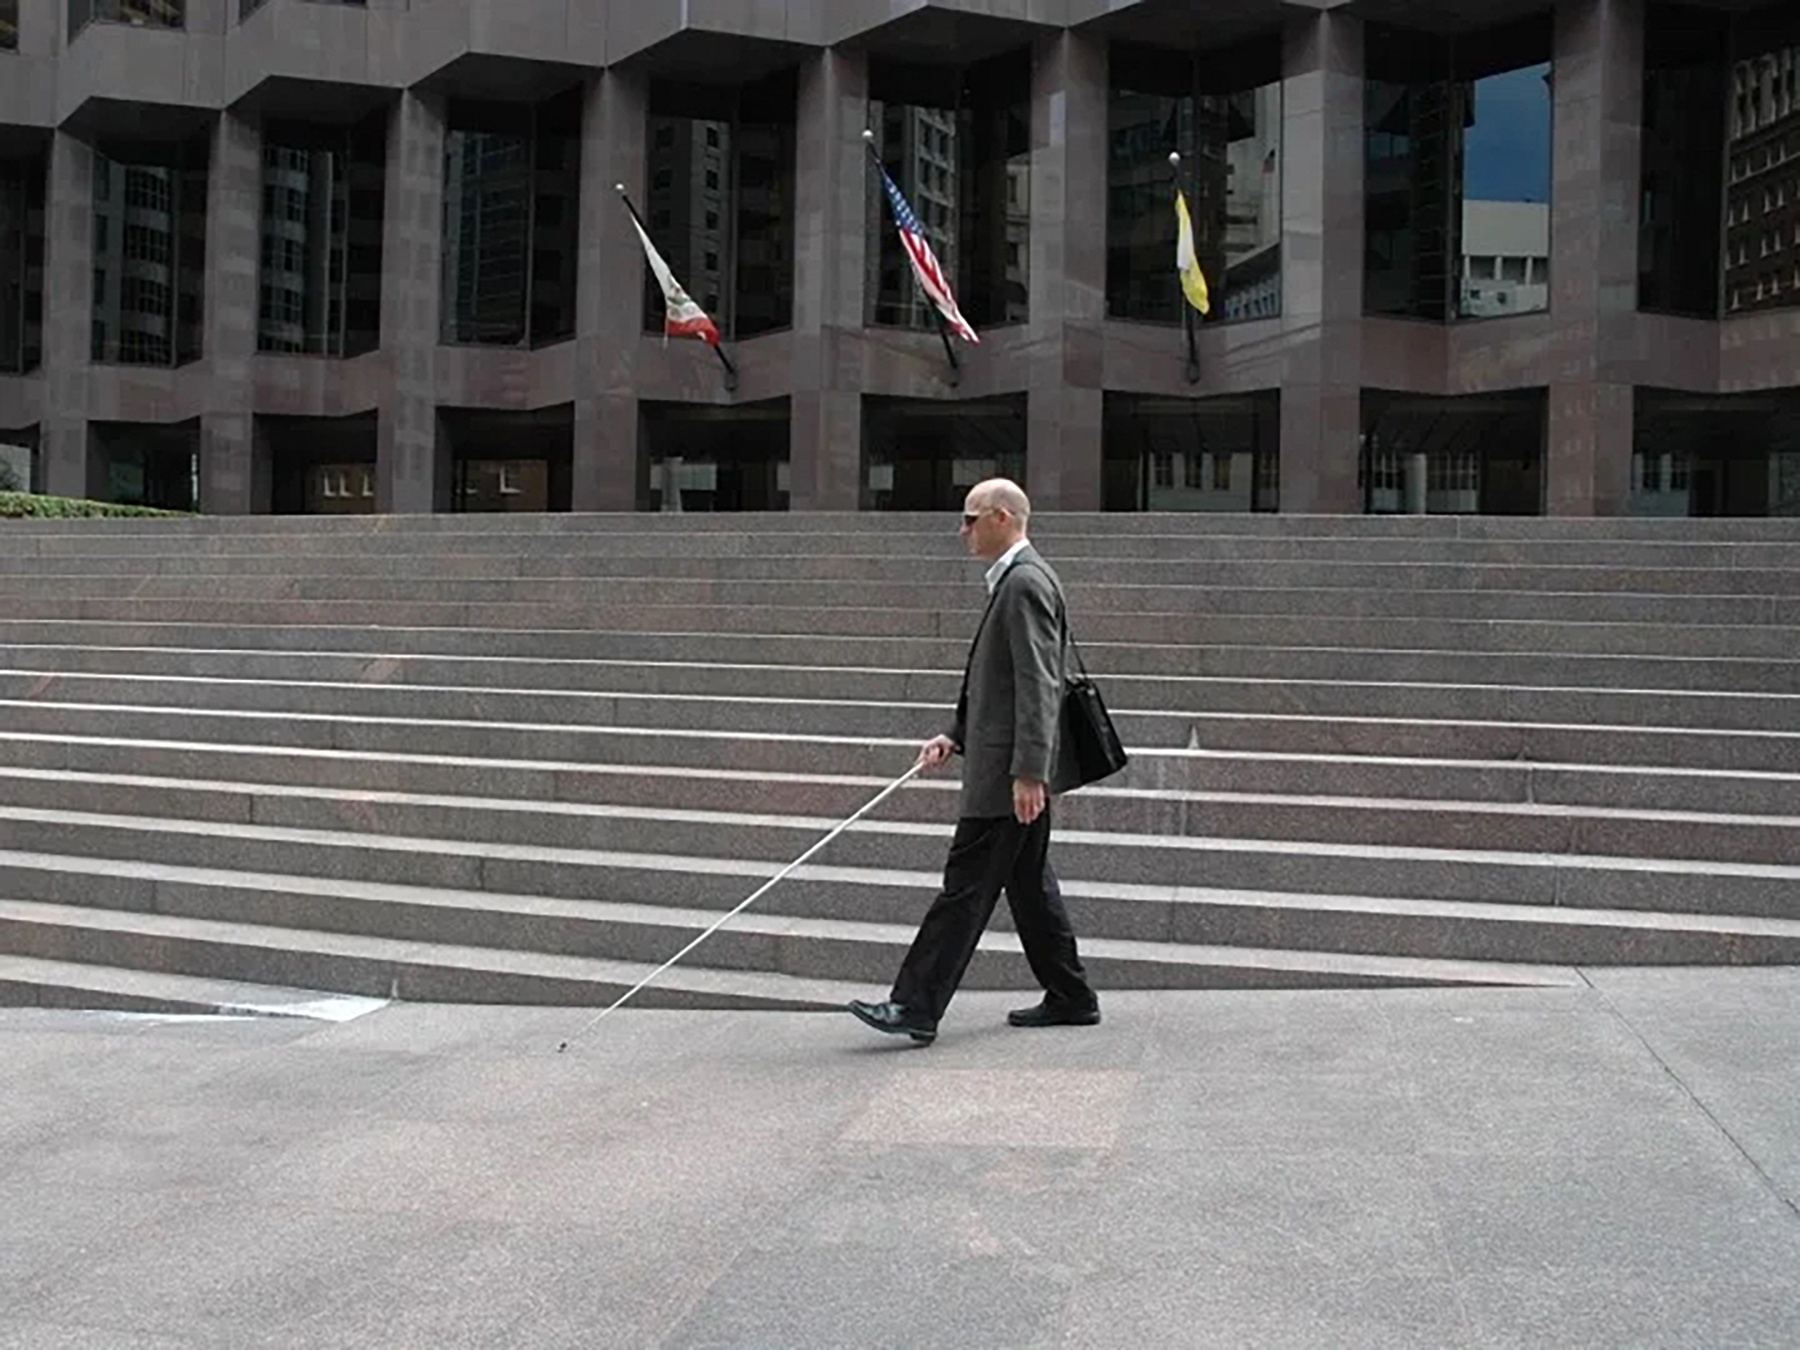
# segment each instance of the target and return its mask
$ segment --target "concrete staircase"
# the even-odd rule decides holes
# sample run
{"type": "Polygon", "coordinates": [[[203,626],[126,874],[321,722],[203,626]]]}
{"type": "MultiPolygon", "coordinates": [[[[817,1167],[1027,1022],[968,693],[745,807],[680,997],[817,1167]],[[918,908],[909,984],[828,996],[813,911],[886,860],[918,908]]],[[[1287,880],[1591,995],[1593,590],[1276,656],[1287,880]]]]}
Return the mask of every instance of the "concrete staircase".
{"type": "MultiPolygon", "coordinates": [[[[952,516],[258,518],[0,525],[0,1000],[127,1007],[270,1006],[285,988],[426,1000],[596,1004],[609,1001],[899,774],[947,714],[979,606],[979,566],[962,557],[952,516]]],[[[1800,963],[1800,523],[1062,515],[1042,518],[1033,533],[1070,585],[1074,622],[1136,760],[1126,776],[1061,801],[1054,855],[1100,988],[1562,983],[1582,964],[1800,963]]],[[[954,811],[953,782],[911,787],[641,996],[645,1005],[816,1007],[884,989],[936,884],[954,811]]],[[[1031,987],[1011,934],[991,934],[967,987],[1031,987]]]]}

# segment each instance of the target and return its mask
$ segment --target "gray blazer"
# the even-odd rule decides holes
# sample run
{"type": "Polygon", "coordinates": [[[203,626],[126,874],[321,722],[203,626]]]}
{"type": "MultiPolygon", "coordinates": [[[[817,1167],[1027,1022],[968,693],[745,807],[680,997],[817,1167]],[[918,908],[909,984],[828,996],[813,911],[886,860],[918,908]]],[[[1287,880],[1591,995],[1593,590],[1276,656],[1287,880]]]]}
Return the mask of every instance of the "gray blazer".
{"type": "Polygon", "coordinates": [[[1060,743],[1060,718],[1068,656],[1068,631],[1061,583],[1033,547],[1026,545],[999,580],[970,650],[965,696],[947,733],[964,757],[960,810],[961,817],[1000,817],[1013,815],[1013,780],[1022,776],[1048,782],[1053,793],[1068,790],[1078,782],[1071,760],[1060,743]]]}

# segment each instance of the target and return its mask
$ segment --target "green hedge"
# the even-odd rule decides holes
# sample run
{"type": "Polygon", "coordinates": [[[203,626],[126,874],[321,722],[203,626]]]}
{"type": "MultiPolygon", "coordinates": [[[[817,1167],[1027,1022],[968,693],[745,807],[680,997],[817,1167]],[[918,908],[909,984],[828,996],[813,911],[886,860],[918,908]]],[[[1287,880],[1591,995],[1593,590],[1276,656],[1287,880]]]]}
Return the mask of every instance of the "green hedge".
{"type": "Polygon", "coordinates": [[[147,517],[177,517],[189,514],[152,508],[16,492],[0,492],[0,518],[29,518],[52,519],[147,517]]]}

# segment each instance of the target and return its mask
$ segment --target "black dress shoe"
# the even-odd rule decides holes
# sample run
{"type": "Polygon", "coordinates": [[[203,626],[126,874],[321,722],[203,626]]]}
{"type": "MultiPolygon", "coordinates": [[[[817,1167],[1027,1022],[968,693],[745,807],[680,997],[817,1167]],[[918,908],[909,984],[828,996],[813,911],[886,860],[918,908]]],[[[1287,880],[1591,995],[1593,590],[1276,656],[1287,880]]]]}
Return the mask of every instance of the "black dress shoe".
{"type": "Polygon", "coordinates": [[[923,1044],[930,1044],[937,1036],[937,1023],[895,1002],[871,1003],[853,999],[848,1005],[849,1011],[868,1026],[885,1033],[910,1036],[914,1041],[923,1044]]]}
{"type": "Polygon", "coordinates": [[[1097,1025],[1102,1019],[1098,1005],[1085,1006],[1060,1003],[1047,998],[1037,1005],[1008,1012],[1007,1022],[1014,1027],[1077,1026],[1097,1025]]]}

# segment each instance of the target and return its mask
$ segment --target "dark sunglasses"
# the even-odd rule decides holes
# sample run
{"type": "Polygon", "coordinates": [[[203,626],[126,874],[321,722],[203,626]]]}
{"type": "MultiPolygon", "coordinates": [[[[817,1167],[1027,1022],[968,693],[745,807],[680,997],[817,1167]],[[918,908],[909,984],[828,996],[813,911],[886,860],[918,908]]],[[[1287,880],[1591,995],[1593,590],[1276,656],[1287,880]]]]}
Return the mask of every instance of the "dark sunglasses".
{"type": "Polygon", "coordinates": [[[962,517],[962,523],[964,527],[972,527],[982,516],[992,513],[995,508],[985,508],[975,513],[963,512],[962,517]]]}

